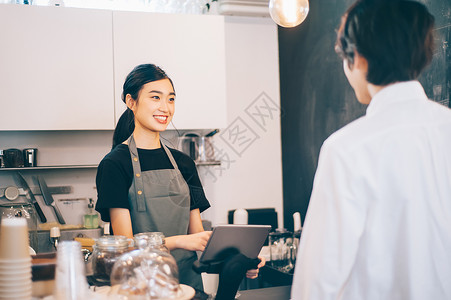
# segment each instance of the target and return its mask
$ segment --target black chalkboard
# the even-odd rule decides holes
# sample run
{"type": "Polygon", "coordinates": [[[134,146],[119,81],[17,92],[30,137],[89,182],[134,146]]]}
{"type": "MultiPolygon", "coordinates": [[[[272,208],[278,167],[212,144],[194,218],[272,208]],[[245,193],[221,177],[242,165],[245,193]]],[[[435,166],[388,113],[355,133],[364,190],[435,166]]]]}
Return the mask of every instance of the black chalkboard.
{"type": "MultiPolygon", "coordinates": [[[[281,118],[283,166],[284,226],[292,231],[293,227],[292,213],[299,211],[304,221],[310,196],[320,148],[323,142],[329,135],[350,122],[365,114],[366,106],[359,104],[343,73],[341,60],[334,52],[335,35],[342,15],[354,1],[310,0],[310,13],[304,23],[294,28],[279,28],[279,49],[281,106],[284,113],[281,118]]],[[[436,39],[437,47],[432,64],[419,79],[430,98],[445,105],[450,105],[451,80],[450,51],[451,9],[450,0],[429,0],[424,2],[436,18],[436,39]]]]}
{"type": "Polygon", "coordinates": [[[435,42],[436,48],[434,54],[434,58],[431,64],[420,77],[419,80],[422,83],[429,98],[451,108],[451,33],[451,0],[429,0],[427,1],[422,1],[428,8],[435,18],[435,42]]]}

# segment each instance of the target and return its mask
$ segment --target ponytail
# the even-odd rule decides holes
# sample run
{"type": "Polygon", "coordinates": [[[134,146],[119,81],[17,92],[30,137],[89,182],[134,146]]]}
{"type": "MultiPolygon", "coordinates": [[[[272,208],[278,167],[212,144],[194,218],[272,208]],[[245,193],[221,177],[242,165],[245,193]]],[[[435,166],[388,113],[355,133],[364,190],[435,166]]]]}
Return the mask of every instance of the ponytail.
{"type": "Polygon", "coordinates": [[[132,110],[128,108],[124,112],[119,119],[114,132],[113,137],[112,149],[114,149],[117,145],[121,144],[130,137],[133,132],[135,127],[134,118],[134,114],[132,110]]]}

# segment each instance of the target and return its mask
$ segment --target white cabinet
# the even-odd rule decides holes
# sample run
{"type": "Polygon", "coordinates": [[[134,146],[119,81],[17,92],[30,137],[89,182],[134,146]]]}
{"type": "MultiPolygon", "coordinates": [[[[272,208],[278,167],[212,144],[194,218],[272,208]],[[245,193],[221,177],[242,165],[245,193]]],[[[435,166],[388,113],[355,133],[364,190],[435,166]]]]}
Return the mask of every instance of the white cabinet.
{"type": "Polygon", "coordinates": [[[113,16],[114,63],[115,86],[116,122],[125,109],[125,105],[121,100],[122,86],[127,75],[135,66],[145,63],[152,63],[161,67],[173,81],[177,95],[175,114],[172,122],[177,129],[189,129],[222,128],[226,127],[225,49],[224,28],[224,18],[220,16],[194,15],[183,15],[114,11],[113,16]]]}
{"type": "Polygon", "coordinates": [[[1,105],[0,130],[73,130],[110,129],[114,128],[114,112],[112,30],[112,12],[108,11],[70,8],[11,5],[2,4],[0,8],[0,89],[1,105]]]}
{"type": "Polygon", "coordinates": [[[0,130],[112,130],[126,106],[121,102],[122,85],[127,74],[138,64],[153,63],[162,67],[173,80],[177,94],[176,111],[173,122],[177,129],[222,128],[226,126],[226,102],[224,16],[158,14],[143,12],[127,12],[59,7],[12,5],[1,4],[0,9],[0,89],[1,105],[0,130]]]}

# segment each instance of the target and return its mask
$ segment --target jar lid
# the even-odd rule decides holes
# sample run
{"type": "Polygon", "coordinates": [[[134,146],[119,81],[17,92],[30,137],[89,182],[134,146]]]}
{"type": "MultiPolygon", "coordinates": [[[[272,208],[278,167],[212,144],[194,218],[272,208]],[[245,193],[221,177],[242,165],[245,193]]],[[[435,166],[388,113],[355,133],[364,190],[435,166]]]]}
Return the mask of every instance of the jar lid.
{"type": "Polygon", "coordinates": [[[163,233],[161,232],[146,232],[142,233],[139,233],[134,235],[134,239],[135,245],[136,246],[141,249],[145,248],[150,247],[160,246],[165,244],[165,237],[163,233]]]}
{"type": "Polygon", "coordinates": [[[124,295],[134,299],[138,298],[143,299],[177,299],[182,292],[179,283],[179,276],[177,263],[172,255],[160,251],[142,250],[134,250],[121,255],[114,265],[111,272],[111,286],[118,286],[118,294],[124,295]]]}
{"type": "Polygon", "coordinates": [[[289,231],[288,231],[284,228],[280,228],[282,229],[278,229],[274,232],[269,233],[269,236],[272,237],[277,238],[292,237],[293,235],[293,233],[289,231]]]}
{"type": "Polygon", "coordinates": [[[95,244],[97,247],[105,249],[106,248],[118,249],[127,248],[129,244],[129,240],[124,236],[114,235],[105,235],[95,240],[95,244]]]}

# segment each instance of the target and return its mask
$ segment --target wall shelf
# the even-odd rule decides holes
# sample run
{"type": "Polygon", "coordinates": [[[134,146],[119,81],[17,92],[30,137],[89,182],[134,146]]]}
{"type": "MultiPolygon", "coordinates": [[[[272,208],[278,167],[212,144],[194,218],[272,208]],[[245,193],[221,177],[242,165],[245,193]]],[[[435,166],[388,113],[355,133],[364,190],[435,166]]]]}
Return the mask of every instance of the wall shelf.
{"type": "Polygon", "coordinates": [[[221,161],[206,161],[204,162],[196,162],[194,163],[198,166],[210,166],[221,165],[221,161]]]}
{"type": "MultiPolygon", "coordinates": [[[[15,171],[27,171],[48,170],[69,169],[93,169],[97,168],[98,165],[56,165],[54,166],[43,166],[31,167],[9,168],[0,168],[0,172],[15,171]]],[[[221,161],[208,161],[204,162],[195,162],[197,166],[210,166],[221,165],[221,161]]]]}
{"type": "Polygon", "coordinates": [[[39,170],[47,170],[68,169],[93,169],[97,168],[97,165],[57,165],[53,166],[44,166],[30,167],[10,168],[0,168],[0,172],[5,171],[18,171],[39,170]]]}

